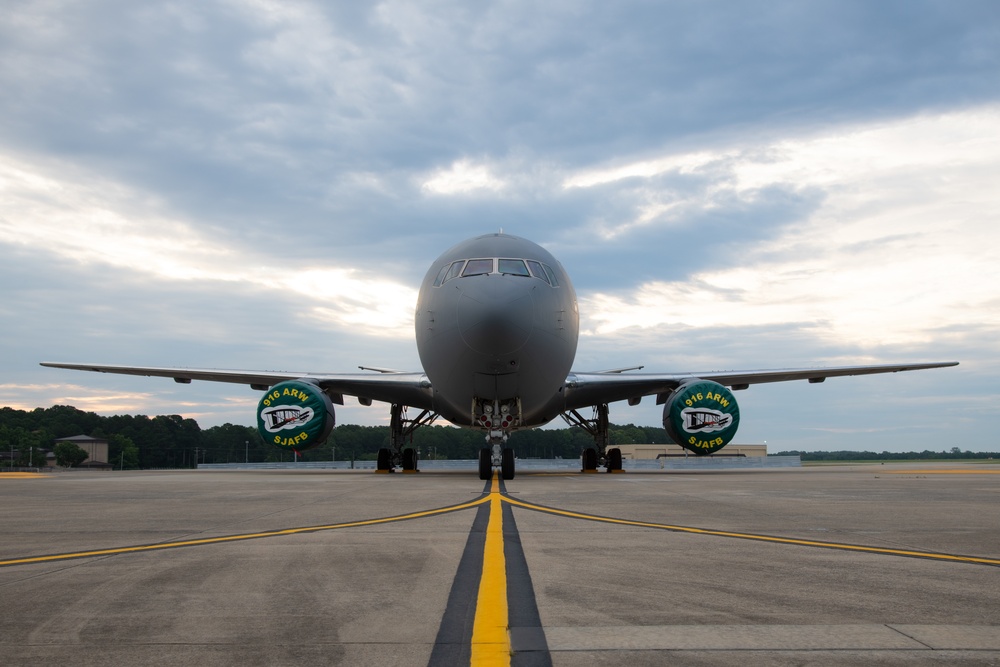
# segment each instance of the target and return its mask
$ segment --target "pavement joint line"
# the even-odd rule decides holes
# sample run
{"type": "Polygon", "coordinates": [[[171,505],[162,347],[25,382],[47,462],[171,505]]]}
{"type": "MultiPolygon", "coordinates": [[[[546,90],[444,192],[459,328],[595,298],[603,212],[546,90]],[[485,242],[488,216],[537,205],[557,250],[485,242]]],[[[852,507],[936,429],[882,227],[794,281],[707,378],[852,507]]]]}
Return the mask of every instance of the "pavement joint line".
{"type": "Polygon", "coordinates": [[[883,652],[1000,651],[1000,626],[938,625],[906,625],[871,623],[853,624],[764,624],[732,625],[586,626],[551,626],[546,629],[550,652],[641,651],[765,651],[798,652],[875,651],[883,652]]]}
{"type": "Polygon", "coordinates": [[[890,624],[886,624],[885,627],[911,640],[920,644],[928,649],[933,649],[933,646],[930,645],[903,631],[897,627],[890,624]]]}
{"type": "Polygon", "coordinates": [[[548,507],[504,496],[503,501],[530,510],[577,519],[621,525],[656,529],[693,534],[726,537],[773,543],[876,554],[918,558],[942,561],[993,566],[1000,566],[1000,559],[931,552],[898,549],[852,544],[788,538],[768,535],[717,530],[599,516],[548,507]]]}
{"type": "Polygon", "coordinates": [[[490,496],[484,495],[475,500],[435,509],[420,511],[402,515],[324,525],[229,535],[216,537],[164,542],[159,543],[53,554],[0,560],[0,567],[62,561],[65,560],[169,549],[183,547],[208,545],[324,531],[378,525],[422,518],[469,509],[489,502],[490,496]]]}
{"type": "Polygon", "coordinates": [[[925,470],[896,470],[884,471],[879,474],[908,475],[927,475],[970,474],[974,475],[979,474],[984,474],[989,475],[996,474],[1000,474],[1000,470],[982,470],[960,469],[937,470],[933,469],[925,470]]]}

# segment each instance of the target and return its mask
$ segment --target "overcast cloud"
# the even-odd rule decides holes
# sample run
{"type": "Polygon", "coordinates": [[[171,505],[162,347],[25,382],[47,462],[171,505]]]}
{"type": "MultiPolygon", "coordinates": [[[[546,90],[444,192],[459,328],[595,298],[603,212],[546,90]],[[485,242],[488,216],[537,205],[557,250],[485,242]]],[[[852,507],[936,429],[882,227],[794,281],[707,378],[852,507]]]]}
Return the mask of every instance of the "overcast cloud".
{"type": "MultiPolygon", "coordinates": [[[[995,449],[1000,382],[1000,6],[995,2],[492,2],[471,7],[462,2],[51,2],[8,2],[0,22],[0,350],[0,404],[26,409],[64,402],[101,413],[184,414],[203,424],[251,423],[258,394],[244,387],[74,373],[38,367],[40,360],[349,372],[359,365],[418,369],[412,324],[417,285],[436,255],[462,238],[499,229],[544,243],[573,275],[582,307],[579,371],[643,364],[647,370],[688,371],[955,359],[962,367],[911,374],[756,387],[738,395],[744,413],[738,441],[783,449],[995,449]]],[[[611,407],[616,423],[660,424],[659,410],[650,401],[611,407]]],[[[337,409],[340,423],[386,423],[389,410],[353,404],[337,409]]]]}

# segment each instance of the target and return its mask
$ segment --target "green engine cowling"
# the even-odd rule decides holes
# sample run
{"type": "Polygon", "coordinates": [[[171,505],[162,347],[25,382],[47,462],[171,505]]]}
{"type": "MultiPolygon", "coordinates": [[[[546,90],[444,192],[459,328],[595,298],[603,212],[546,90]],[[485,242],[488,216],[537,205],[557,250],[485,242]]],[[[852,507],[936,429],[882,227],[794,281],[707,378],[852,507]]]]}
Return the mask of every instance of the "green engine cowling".
{"type": "Polygon", "coordinates": [[[733,393],[726,387],[718,383],[704,380],[692,380],[681,385],[670,395],[663,409],[663,426],[675,443],[699,455],[711,454],[726,445],[734,438],[739,422],[739,409],[733,393]]]}
{"type": "Polygon", "coordinates": [[[270,388],[259,402],[257,409],[257,428],[264,441],[283,449],[302,451],[316,447],[324,442],[335,425],[335,414],[332,401],[316,384],[302,380],[293,380],[280,383],[270,388]]]}

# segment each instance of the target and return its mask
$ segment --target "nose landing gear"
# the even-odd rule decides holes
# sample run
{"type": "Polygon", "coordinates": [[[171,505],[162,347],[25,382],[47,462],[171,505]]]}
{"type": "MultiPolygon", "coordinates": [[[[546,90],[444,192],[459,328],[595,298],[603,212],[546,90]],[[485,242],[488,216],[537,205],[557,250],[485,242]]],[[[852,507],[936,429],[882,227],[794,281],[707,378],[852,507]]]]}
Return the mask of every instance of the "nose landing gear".
{"type": "MultiPolygon", "coordinates": [[[[499,467],[502,480],[512,480],[515,476],[515,456],[512,448],[504,446],[508,435],[502,434],[497,441],[481,449],[479,455],[479,475],[481,480],[488,480],[492,478],[493,469],[499,467]]],[[[487,438],[492,440],[492,435],[487,438]]]]}
{"type": "Polygon", "coordinates": [[[493,468],[499,468],[503,480],[512,480],[515,475],[515,459],[513,450],[506,446],[510,431],[521,422],[521,409],[520,398],[515,398],[507,400],[475,399],[473,403],[473,421],[487,431],[486,440],[488,444],[479,451],[479,470],[480,480],[491,480],[493,468]]]}

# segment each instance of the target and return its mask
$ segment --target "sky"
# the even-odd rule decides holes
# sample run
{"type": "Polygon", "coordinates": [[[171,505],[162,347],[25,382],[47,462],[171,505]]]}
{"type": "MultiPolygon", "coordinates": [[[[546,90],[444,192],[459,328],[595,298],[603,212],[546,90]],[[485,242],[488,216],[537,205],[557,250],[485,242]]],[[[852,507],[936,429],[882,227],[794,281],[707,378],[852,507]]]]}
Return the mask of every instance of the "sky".
{"type": "MultiPolygon", "coordinates": [[[[464,238],[500,230],[540,242],[560,260],[578,289],[582,329],[576,371],[643,365],[646,371],[676,372],[956,360],[960,367],[903,374],[755,386],[740,393],[740,443],[767,443],[769,450],[1000,450],[1000,6],[992,0],[781,1],[349,2],[198,0],[169,2],[14,0],[0,18],[0,404],[21,409],[67,404],[104,414],[183,414],[202,425],[252,424],[259,394],[243,386],[81,373],[38,367],[44,361],[351,373],[360,365],[419,370],[412,322],[418,284],[436,256],[464,238]]],[[[661,411],[649,397],[638,406],[612,404],[611,422],[661,425],[661,411]]],[[[338,423],[387,424],[387,405],[364,407],[349,399],[337,412],[338,423]]]]}

